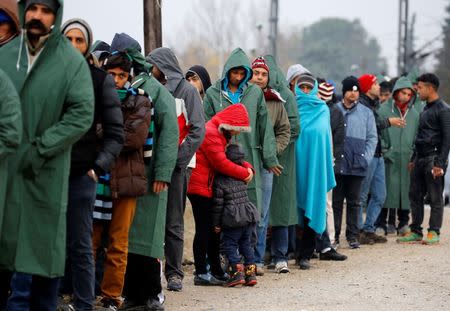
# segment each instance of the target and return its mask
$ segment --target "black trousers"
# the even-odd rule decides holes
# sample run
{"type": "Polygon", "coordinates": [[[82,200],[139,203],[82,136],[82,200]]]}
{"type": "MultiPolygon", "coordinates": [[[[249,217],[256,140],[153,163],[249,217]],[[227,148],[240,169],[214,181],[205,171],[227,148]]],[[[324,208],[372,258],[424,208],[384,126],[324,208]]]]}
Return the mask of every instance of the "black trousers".
{"type": "Polygon", "coordinates": [[[358,219],[360,207],[360,195],[361,185],[364,177],[348,175],[336,175],[336,180],[337,184],[333,191],[332,205],[335,225],[335,240],[339,241],[341,231],[343,211],[343,203],[345,198],[347,203],[346,218],[346,237],[347,241],[357,240],[359,235],[358,223],[358,219]]]}
{"type": "Polygon", "coordinates": [[[397,208],[398,209],[390,208],[382,208],[382,209],[378,218],[375,224],[377,226],[375,227],[380,227],[386,230],[387,228],[387,224],[392,225],[399,229],[406,225],[408,225],[409,219],[409,215],[410,211],[409,210],[397,208]],[[397,214],[398,223],[398,227],[396,224],[396,216],[397,214]]]}
{"type": "Polygon", "coordinates": [[[303,219],[304,226],[303,228],[303,232],[301,238],[297,240],[297,258],[300,259],[310,259],[314,251],[316,244],[315,245],[317,233],[311,228],[309,226],[309,219],[305,217],[303,219]]]}
{"type": "Polygon", "coordinates": [[[212,275],[223,275],[223,271],[220,264],[220,234],[215,233],[213,229],[211,210],[212,204],[212,199],[206,197],[195,195],[187,195],[190,201],[192,206],[195,225],[195,234],[193,244],[193,250],[196,273],[199,274],[203,274],[207,273],[207,257],[210,267],[212,275]]]}
{"type": "Polygon", "coordinates": [[[161,277],[161,263],[159,259],[131,253],[129,253],[128,258],[123,294],[127,299],[139,305],[143,305],[150,299],[158,300],[158,295],[162,292],[161,277]]]}
{"type": "Polygon", "coordinates": [[[422,224],[424,217],[424,198],[426,193],[428,193],[431,210],[428,231],[436,231],[439,235],[443,220],[444,204],[443,194],[444,182],[444,177],[433,178],[431,171],[434,165],[434,156],[428,156],[430,157],[417,158],[414,163],[414,168],[411,173],[411,179],[409,195],[411,207],[412,222],[410,226],[411,230],[416,233],[422,235],[422,224]]]}

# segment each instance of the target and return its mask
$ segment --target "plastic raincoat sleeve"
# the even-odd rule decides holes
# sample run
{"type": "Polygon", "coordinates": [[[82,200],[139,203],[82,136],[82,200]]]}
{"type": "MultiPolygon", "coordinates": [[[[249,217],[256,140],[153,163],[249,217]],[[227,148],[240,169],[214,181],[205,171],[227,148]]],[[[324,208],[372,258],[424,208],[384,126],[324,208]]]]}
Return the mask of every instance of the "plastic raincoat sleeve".
{"type": "Polygon", "coordinates": [[[0,93],[2,96],[0,99],[0,162],[9,154],[14,152],[18,147],[21,141],[22,133],[22,125],[21,106],[20,99],[12,83],[3,71],[0,70],[0,93]]]}
{"type": "Polygon", "coordinates": [[[260,141],[255,143],[260,145],[262,149],[262,158],[263,164],[266,169],[277,166],[279,164],[277,159],[276,152],[276,143],[272,125],[268,114],[265,101],[263,95],[262,90],[258,99],[257,120],[257,129],[256,129],[259,133],[260,141]]]}

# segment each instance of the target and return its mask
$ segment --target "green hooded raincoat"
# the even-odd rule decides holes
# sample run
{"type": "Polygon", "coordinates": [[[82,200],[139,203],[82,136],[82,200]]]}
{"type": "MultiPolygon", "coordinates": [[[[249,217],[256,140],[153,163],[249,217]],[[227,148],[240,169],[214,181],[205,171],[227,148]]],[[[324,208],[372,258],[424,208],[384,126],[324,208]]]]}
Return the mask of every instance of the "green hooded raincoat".
{"type": "MultiPolygon", "coordinates": [[[[90,127],[93,119],[94,97],[90,72],[84,57],[59,33],[63,11],[63,1],[59,0],[60,6],[57,12],[54,27],[32,68],[28,64],[28,55],[24,33],[7,44],[0,48],[0,66],[11,79],[20,97],[23,120],[23,141],[16,153],[8,158],[9,179],[3,223],[0,234],[0,269],[7,269],[47,277],[61,277],[64,272],[66,241],[66,216],[71,147],[90,127]]],[[[19,17],[23,26],[25,1],[19,1],[19,17]]]]}
{"type": "MultiPolygon", "coordinates": [[[[250,119],[250,124],[252,131],[249,133],[243,133],[237,136],[237,141],[243,146],[246,156],[245,160],[252,164],[258,173],[258,167],[270,168],[278,165],[278,160],[276,154],[276,144],[272,125],[267,110],[263,93],[260,87],[250,84],[244,84],[240,101],[247,108],[250,119]]],[[[247,56],[242,49],[236,48],[231,54],[224,67],[222,78],[217,81],[206,92],[204,100],[204,107],[206,120],[210,119],[217,113],[229,106],[233,104],[226,91],[222,89],[222,82],[227,76],[230,69],[238,67],[243,67],[251,71],[250,63],[247,56]]],[[[252,181],[248,186],[249,199],[261,210],[262,204],[262,197],[261,180],[259,174],[256,174],[252,181]]]]}
{"type": "Polygon", "coordinates": [[[286,81],[284,75],[277,65],[275,60],[271,54],[264,56],[269,67],[269,86],[279,92],[285,101],[285,108],[287,112],[290,124],[291,134],[290,143],[282,153],[278,157],[279,163],[285,168],[279,177],[274,176],[273,181],[272,198],[269,212],[270,218],[269,223],[273,226],[287,226],[297,224],[298,220],[297,212],[296,191],[295,156],[295,142],[299,134],[300,128],[300,124],[297,103],[294,95],[290,90],[286,81]]]}
{"type": "Polygon", "coordinates": [[[178,139],[179,133],[176,112],[175,100],[166,88],[162,85],[151,75],[144,72],[137,76],[131,86],[145,90],[151,96],[154,106],[154,118],[153,151],[151,161],[146,167],[149,184],[149,188],[147,194],[138,198],[136,210],[132,226],[129,235],[129,252],[145,256],[162,259],[164,255],[164,244],[166,217],[167,195],[167,190],[155,195],[151,188],[154,181],[162,181],[170,183],[172,173],[176,163],[178,151],[178,139]]]}
{"type": "MultiPolygon", "coordinates": [[[[383,156],[385,160],[386,182],[387,195],[385,203],[385,207],[394,209],[399,208],[406,210],[410,208],[409,194],[410,176],[409,172],[407,168],[413,150],[414,142],[418,127],[419,114],[414,108],[415,96],[413,96],[408,106],[408,110],[405,117],[407,126],[403,128],[390,127],[382,131],[381,142],[383,156]]],[[[387,103],[383,104],[379,110],[379,115],[385,118],[396,117],[401,117],[401,113],[391,98],[387,103]]],[[[412,84],[407,78],[401,77],[396,83],[393,90],[393,95],[397,91],[404,88],[408,88],[414,91],[412,84]]]]}

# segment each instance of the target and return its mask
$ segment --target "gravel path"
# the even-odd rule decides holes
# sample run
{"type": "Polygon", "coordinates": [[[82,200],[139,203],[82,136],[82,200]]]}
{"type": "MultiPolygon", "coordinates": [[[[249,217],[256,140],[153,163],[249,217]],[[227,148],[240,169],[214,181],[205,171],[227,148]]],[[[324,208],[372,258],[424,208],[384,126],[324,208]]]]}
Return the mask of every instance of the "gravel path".
{"type": "MultiPolygon", "coordinates": [[[[413,245],[400,245],[395,242],[396,236],[389,236],[386,245],[363,246],[358,251],[345,248],[339,250],[350,257],[345,262],[331,262],[312,260],[313,268],[308,271],[300,271],[292,260],[290,264],[291,273],[280,275],[266,270],[266,274],[258,279],[258,284],[252,288],[238,288],[202,287],[193,285],[192,266],[186,266],[186,274],[183,291],[178,293],[165,291],[166,297],[166,310],[292,310],[301,311],[324,310],[442,310],[450,311],[450,209],[446,208],[440,246],[413,245]]],[[[188,212],[186,229],[188,238],[192,238],[192,221],[188,212]]],[[[190,257],[191,239],[186,244],[186,257],[190,257]]]]}

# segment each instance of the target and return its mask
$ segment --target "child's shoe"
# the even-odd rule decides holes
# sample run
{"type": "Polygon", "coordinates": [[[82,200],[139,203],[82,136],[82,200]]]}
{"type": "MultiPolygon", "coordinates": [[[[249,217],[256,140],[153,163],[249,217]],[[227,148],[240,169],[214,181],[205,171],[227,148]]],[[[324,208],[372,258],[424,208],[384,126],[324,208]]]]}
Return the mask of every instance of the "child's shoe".
{"type": "Polygon", "coordinates": [[[256,271],[256,265],[254,264],[250,264],[245,267],[245,286],[253,286],[257,284],[256,271]]]}
{"type": "Polygon", "coordinates": [[[225,282],[224,286],[229,287],[233,287],[237,285],[241,285],[245,284],[244,273],[244,266],[241,264],[235,264],[230,266],[230,276],[226,283],[225,282]]]}

